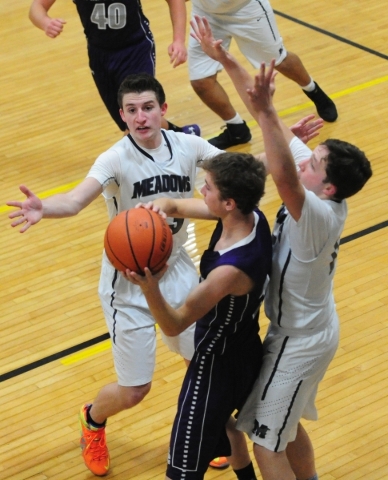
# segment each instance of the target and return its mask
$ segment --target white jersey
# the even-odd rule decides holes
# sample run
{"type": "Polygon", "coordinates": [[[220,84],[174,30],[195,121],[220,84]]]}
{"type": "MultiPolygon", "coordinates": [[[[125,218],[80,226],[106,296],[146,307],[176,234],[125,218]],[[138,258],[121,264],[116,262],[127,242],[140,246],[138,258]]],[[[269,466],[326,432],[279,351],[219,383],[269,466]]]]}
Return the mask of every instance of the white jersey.
{"type": "Polygon", "coordinates": [[[300,219],[296,223],[284,206],[279,210],[273,233],[273,258],[271,278],[265,300],[265,311],[273,326],[285,335],[294,336],[304,335],[316,332],[327,327],[336,316],[333,294],[333,278],[335,271],[340,239],[347,213],[346,201],[338,202],[320,199],[312,192],[305,190],[306,195],[300,219]]]}
{"type": "MultiPolygon", "coordinates": [[[[87,176],[96,179],[102,186],[110,220],[121,212],[134,207],[140,202],[147,202],[163,196],[173,198],[189,198],[193,197],[197,164],[202,160],[215,156],[222,152],[201,138],[193,135],[162,130],[163,140],[162,146],[165,157],[156,161],[150,153],[136,144],[132,137],[124,137],[96,159],[87,176]]],[[[132,315],[130,328],[149,326],[153,321],[141,289],[116,274],[104,251],[102,262],[99,293],[105,307],[111,303],[114,290],[114,307],[124,312],[134,307],[140,311],[136,318],[132,315]],[[111,284],[114,276],[114,289],[111,284]]],[[[185,257],[185,265],[190,260],[183,246],[187,239],[186,229],[189,220],[168,218],[173,234],[173,249],[169,262],[169,272],[180,258],[185,257]]],[[[172,306],[176,308],[182,300],[176,291],[172,296],[168,291],[179,287],[169,285],[167,279],[172,276],[165,274],[160,283],[161,289],[172,306]]],[[[190,261],[192,270],[196,276],[195,266],[190,261]]]]}

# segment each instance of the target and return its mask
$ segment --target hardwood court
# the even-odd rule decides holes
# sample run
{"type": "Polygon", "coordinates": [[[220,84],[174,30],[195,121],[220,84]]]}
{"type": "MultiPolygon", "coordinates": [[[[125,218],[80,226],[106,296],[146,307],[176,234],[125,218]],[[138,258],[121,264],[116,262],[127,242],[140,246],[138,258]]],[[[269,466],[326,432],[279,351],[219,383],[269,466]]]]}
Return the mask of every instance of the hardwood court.
{"type": "MultiPolygon", "coordinates": [[[[28,22],[29,0],[15,0],[1,3],[0,149],[1,183],[0,219],[1,225],[0,402],[2,417],[0,436],[0,478],[5,480],[86,480],[94,477],[83,465],[78,444],[77,412],[82,403],[92,400],[101,386],[115,379],[105,325],[96,291],[107,215],[101,198],[75,218],[42,222],[22,235],[10,228],[6,200],[23,198],[17,188],[22,182],[41,196],[67,190],[83,178],[96,157],[121,137],[102,104],[88,70],[84,36],[72,2],[58,1],[51,13],[68,20],[63,35],[52,41],[28,22]]],[[[312,75],[338,104],[339,120],[324,127],[320,138],[339,138],[358,144],[372,160],[374,175],[362,193],[349,201],[349,213],[339,257],[335,294],[342,325],[340,348],[320,388],[318,403],[320,421],[305,423],[315,445],[320,480],[388,479],[387,453],[388,413],[386,393],[388,386],[388,316],[387,163],[388,63],[388,12],[383,1],[355,2],[319,2],[272,0],[287,48],[299,55],[312,75]]],[[[156,371],[152,391],[141,404],[108,420],[107,434],[112,461],[110,479],[135,480],[163,479],[171,424],[184,369],[183,362],[159,341],[156,371]]],[[[157,43],[157,76],[165,88],[169,105],[168,118],[178,124],[199,123],[206,138],[216,134],[223,123],[201,103],[190,87],[185,65],[173,71],[166,52],[171,36],[166,2],[143,0],[157,43]]],[[[295,84],[278,75],[275,102],[282,117],[289,125],[315,109],[295,84]]],[[[261,136],[225,74],[219,75],[236,108],[253,128],[253,140],[238,150],[255,153],[262,150],[261,136]]],[[[213,223],[192,222],[188,250],[196,262],[206,246],[213,223]]],[[[270,179],[262,206],[271,223],[280,201],[270,179]]],[[[205,478],[235,479],[231,468],[224,471],[209,470],[205,478]]],[[[261,318],[263,332],[267,321],[261,318]]]]}

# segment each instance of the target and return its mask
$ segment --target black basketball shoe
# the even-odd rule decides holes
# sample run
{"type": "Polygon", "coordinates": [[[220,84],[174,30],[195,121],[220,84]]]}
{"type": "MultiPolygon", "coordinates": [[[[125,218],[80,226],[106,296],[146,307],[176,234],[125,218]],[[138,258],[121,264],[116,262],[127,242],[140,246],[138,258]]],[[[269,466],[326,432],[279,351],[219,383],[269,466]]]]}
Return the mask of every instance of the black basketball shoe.
{"type": "Polygon", "coordinates": [[[241,124],[227,124],[223,127],[224,131],[219,135],[208,140],[210,144],[222,150],[226,149],[233,146],[246,143],[250,141],[252,137],[250,130],[245,121],[241,124]]]}
{"type": "Polygon", "coordinates": [[[328,122],[333,122],[337,119],[338,115],[336,107],[333,101],[329,97],[319,86],[315,81],[315,89],[311,92],[303,90],[304,93],[312,100],[316,107],[318,113],[320,117],[324,120],[328,122]]]}

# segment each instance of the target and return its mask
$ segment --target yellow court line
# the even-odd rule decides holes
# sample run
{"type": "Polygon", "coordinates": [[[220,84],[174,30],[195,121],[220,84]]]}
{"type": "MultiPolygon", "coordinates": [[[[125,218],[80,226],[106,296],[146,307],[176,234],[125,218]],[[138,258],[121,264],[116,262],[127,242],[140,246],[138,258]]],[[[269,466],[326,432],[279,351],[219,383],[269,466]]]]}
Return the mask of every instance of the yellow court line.
{"type": "MultiPolygon", "coordinates": [[[[59,361],[64,365],[67,366],[88,358],[92,356],[110,349],[111,347],[111,341],[112,340],[108,339],[94,346],[85,349],[79,352],[69,356],[59,361]]],[[[155,324],[155,328],[158,329],[158,324],[155,324]]]]}
{"type": "Polygon", "coordinates": [[[69,356],[61,360],[62,364],[67,366],[72,364],[90,357],[94,355],[110,349],[111,347],[111,343],[110,338],[92,347],[90,347],[78,353],[69,356]]]}

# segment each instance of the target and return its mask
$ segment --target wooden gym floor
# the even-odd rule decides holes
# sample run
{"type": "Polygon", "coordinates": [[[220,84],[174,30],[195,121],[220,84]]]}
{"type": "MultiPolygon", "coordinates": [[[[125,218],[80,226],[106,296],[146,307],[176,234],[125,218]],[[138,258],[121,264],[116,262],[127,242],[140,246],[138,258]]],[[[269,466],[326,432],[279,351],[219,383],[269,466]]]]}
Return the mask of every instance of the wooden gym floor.
{"type": "MultiPolygon", "coordinates": [[[[94,477],[83,465],[78,444],[77,412],[82,403],[92,400],[101,386],[115,379],[105,325],[96,293],[107,213],[101,198],[75,218],[43,222],[21,235],[9,226],[7,200],[23,198],[17,187],[23,182],[41,197],[69,189],[84,177],[97,156],[120,138],[120,134],[101,103],[88,69],[84,35],[72,1],[58,1],[51,12],[67,20],[63,35],[52,41],[28,21],[29,0],[1,2],[0,151],[1,178],[0,223],[1,293],[0,334],[0,478],[8,480],[85,480],[94,477]]],[[[364,190],[349,202],[349,215],[339,256],[335,294],[342,327],[340,348],[320,388],[318,403],[320,421],[306,424],[314,443],[320,480],[388,479],[387,443],[388,427],[388,314],[388,248],[387,127],[388,105],[388,12],[384,1],[355,2],[294,0],[287,2],[273,0],[279,26],[288,49],[298,54],[319,84],[335,99],[340,114],[337,123],[324,125],[320,138],[340,138],[357,144],[371,159],[374,175],[364,190]]],[[[109,420],[107,431],[112,463],[109,479],[127,480],[163,479],[170,429],[184,369],[183,362],[158,340],[157,366],[152,391],[140,405],[109,420]]],[[[169,105],[168,119],[178,124],[199,123],[206,139],[218,133],[222,122],[199,101],[189,85],[186,66],[172,70],[166,51],[171,37],[167,5],[162,1],[143,0],[157,43],[157,76],[165,88],[169,105]]],[[[295,84],[278,75],[275,101],[282,118],[290,125],[315,109],[295,84]]],[[[237,109],[253,129],[253,140],[238,150],[255,153],[262,150],[261,135],[224,73],[219,76],[237,109]]],[[[191,225],[188,248],[196,263],[207,243],[213,223],[196,222],[191,225]]],[[[271,223],[280,201],[270,179],[262,206],[271,223]]],[[[209,470],[205,478],[234,479],[231,468],[224,471],[209,470]]],[[[252,71],[233,46],[233,52],[252,71]]],[[[265,332],[266,319],[260,319],[265,332]]]]}

